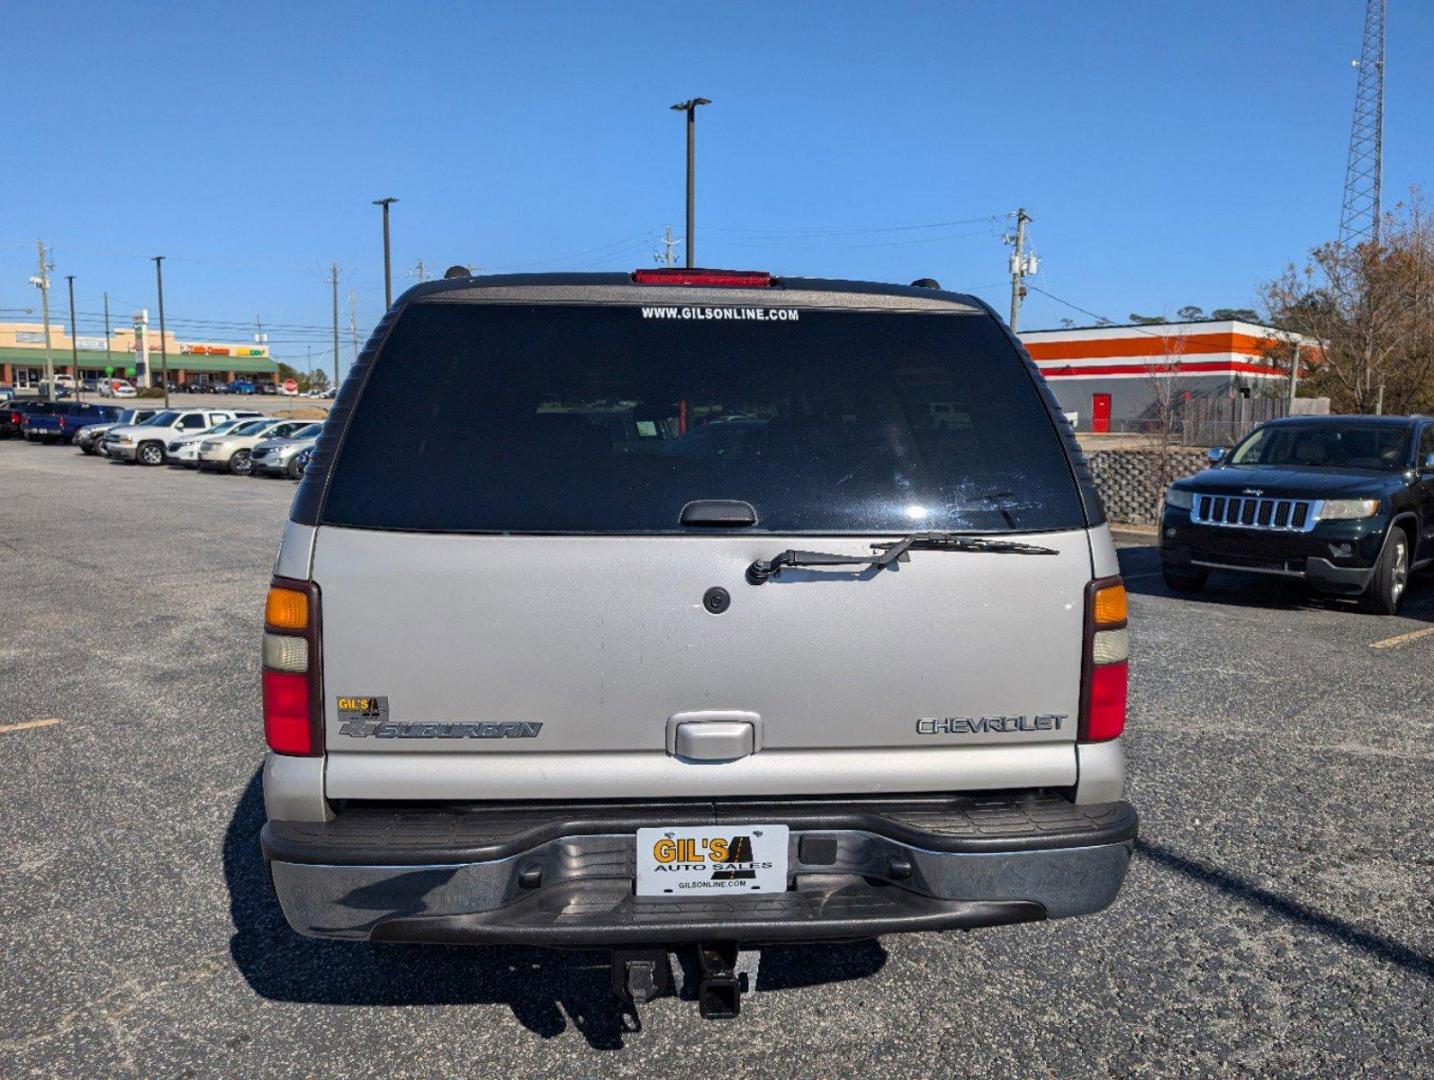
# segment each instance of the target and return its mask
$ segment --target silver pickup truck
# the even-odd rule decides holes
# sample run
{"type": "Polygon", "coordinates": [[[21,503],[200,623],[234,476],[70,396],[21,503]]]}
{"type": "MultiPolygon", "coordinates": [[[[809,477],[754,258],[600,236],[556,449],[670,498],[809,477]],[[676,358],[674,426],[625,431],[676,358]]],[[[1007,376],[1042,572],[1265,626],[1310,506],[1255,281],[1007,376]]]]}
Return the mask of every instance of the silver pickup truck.
{"type": "Polygon", "coordinates": [[[265,856],[288,923],[303,935],[370,941],[504,943],[613,949],[615,989],[640,1001],[669,986],[671,951],[695,950],[703,1015],[734,1016],[742,992],[733,968],[738,948],[1002,925],[1097,912],[1113,901],[1125,875],[1138,820],[1122,796],[1127,664],[1126,597],[1100,503],[1068,423],[1016,339],[981,301],[937,288],[775,277],[764,273],[664,269],[613,274],[457,278],[415,286],[394,304],[344,383],[295,496],[266,606],[263,645],[265,856]]]}

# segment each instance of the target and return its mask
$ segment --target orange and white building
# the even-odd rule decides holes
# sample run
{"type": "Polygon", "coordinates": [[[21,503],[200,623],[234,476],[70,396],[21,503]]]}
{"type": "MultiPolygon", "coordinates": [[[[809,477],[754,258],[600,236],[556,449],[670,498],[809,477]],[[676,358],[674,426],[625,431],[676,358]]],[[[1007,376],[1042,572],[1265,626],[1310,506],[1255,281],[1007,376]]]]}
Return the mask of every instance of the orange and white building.
{"type": "Polygon", "coordinates": [[[1298,335],[1253,323],[1227,320],[1119,326],[1104,326],[1022,332],[1020,338],[1066,412],[1077,414],[1077,430],[1097,432],[1133,430],[1152,418],[1159,402],[1173,392],[1176,403],[1202,397],[1237,397],[1277,393],[1288,376],[1288,366],[1277,366],[1271,355],[1287,356],[1298,335]]]}

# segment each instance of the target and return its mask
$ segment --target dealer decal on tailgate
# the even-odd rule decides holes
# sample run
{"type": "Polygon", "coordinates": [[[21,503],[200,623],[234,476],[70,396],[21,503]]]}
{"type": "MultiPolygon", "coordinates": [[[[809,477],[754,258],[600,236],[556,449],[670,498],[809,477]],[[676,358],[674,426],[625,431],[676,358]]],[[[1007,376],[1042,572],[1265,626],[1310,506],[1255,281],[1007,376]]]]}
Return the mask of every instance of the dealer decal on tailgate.
{"type": "Polygon", "coordinates": [[[389,699],[385,696],[348,696],[337,698],[337,714],[341,723],[339,734],[354,738],[403,739],[484,739],[537,738],[543,726],[542,722],[394,722],[389,719],[389,699]]]}

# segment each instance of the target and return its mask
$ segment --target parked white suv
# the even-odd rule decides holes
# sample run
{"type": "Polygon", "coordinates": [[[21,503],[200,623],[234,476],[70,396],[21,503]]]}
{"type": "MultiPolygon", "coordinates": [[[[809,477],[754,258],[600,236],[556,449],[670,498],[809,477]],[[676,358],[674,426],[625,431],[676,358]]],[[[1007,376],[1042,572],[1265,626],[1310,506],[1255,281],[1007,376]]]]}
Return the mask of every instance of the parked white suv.
{"type": "MultiPolygon", "coordinates": [[[[224,421],[246,415],[245,410],[225,410],[203,409],[177,410],[163,410],[142,424],[112,428],[103,438],[103,450],[110,458],[130,461],[149,466],[156,466],[165,462],[165,445],[177,437],[200,432],[224,421]]],[[[258,412],[248,410],[247,415],[260,416],[258,412]]]]}
{"type": "Polygon", "coordinates": [[[200,471],[209,469],[226,470],[235,475],[248,475],[251,470],[251,452],[261,442],[268,439],[280,439],[312,424],[312,420],[265,420],[239,426],[215,438],[207,438],[199,442],[198,461],[200,471]]]}

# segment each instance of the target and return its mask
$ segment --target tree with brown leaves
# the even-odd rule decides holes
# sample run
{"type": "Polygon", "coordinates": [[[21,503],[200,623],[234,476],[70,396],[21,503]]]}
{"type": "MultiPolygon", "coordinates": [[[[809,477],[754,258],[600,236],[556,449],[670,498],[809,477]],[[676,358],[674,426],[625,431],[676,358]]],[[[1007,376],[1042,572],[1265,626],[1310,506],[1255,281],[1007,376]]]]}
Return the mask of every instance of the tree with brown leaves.
{"type": "MultiPolygon", "coordinates": [[[[1434,408],[1434,223],[1420,190],[1412,188],[1410,197],[1385,218],[1379,243],[1366,243],[1352,249],[1332,242],[1315,249],[1302,271],[1291,265],[1281,277],[1265,285],[1262,292],[1274,325],[1317,341],[1317,348],[1302,353],[1303,387],[1311,394],[1330,396],[1334,411],[1368,413],[1381,410],[1387,413],[1427,412],[1434,408]]],[[[1287,365],[1291,359],[1288,351],[1274,359],[1287,365]]]]}

